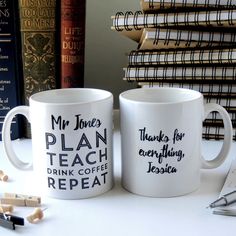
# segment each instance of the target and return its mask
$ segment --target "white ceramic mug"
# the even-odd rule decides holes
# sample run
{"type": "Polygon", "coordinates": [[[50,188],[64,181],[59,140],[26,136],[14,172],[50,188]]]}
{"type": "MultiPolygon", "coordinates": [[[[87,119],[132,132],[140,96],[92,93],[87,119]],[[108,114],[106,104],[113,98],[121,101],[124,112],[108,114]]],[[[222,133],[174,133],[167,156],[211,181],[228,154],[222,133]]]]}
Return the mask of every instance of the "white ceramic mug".
{"type": "Polygon", "coordinates": [[[232,138],[232,126],[230,118],[227,112],[222,106],[215,104],[204,104],[202,94],[196,91],[178,88],[141,88],[123,92],[120,96],[121,141],[122,151],[122,184],[124,188],[131,192],[145,196],[160,197],[169,197],[183,195],[197,189],[200,184],[200,168],[215,168],[222,164],[226,158],[231,146],[232,138]],[[219,154],[212,160],[208,161],[203,158],[201,151],[202,129],[202,122],[211,111],[218,111],[224,122],[225,133],[223,145],[219,154]]]}
{"type": "Polygon", "coordinates": [[[109,190],[113,186],[112,141],[112,129],[113,95],[107,91],[97,89],[75,88],[73,89],[66,89],[50,90],[37,93],[31,96],[29,102],[29,106],[20,106],[13,109],[8,113],[4,121],[2,136],[5,152],[11,162],[16,168],[24,170],[30,168],[32,164],[41,185],[45,187],[47,194],[52,197],[64,199],[76,199],[92,197],[103,193],[109,190]],[[32,145],[33,159],[32,163],[23,163],[17,156],[12,147],[10,136],[10,127],[13,117],[18,114],[23,114],[31,124],[32,138],[32,145]]]}

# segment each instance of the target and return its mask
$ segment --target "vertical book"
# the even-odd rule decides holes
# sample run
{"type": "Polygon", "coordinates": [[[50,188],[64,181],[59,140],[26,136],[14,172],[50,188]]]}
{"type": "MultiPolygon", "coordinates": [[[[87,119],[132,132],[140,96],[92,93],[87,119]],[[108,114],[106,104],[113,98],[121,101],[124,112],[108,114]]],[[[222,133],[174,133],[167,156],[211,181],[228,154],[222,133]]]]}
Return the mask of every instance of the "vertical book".
{"type": "MultiPolygon", "coordinates": [[[[19,50],[17,40],[17,30],[19,29],[16,24],[18,22],[17,17],[17,5],[15,5],[15,1],[0,1],[0,131],[2,134],[2,127],[5,116],[9,110],[18,105],[20,105],[20,95],[19,97],[20,89],[20,71],[18,67],[20,63],[19,50]]],[[[20,137],[19,121],[19,117],[15,117],[11,126],[11,138],[15,139],[20,137]]],[[[0,141],[2,137],[0,134],[0,141]]]]}
{"type": "MultiPolygon", "coordinates": [[[[56,15],[55,17],[56,9],[56,0],[41,1],[35,0],[19,0],[20,27],[21,33],[22,54],[24,87],[24,103],[28,104],[29,97],[33,94],[37,92],[56,88],[56,69],[55,71],[56,59],[55,34],[56,28],[55,24],[56,15]]],[[[30,137],[30,130],[28,126],[26,129],[26,137],[30,137]]]]}
{"type": "Polygon", "coordinates": [[[84,60],[85,38],[85,20],[86,0],[61,0],[61,88],[80,87],[84,87],[84,60]]]}

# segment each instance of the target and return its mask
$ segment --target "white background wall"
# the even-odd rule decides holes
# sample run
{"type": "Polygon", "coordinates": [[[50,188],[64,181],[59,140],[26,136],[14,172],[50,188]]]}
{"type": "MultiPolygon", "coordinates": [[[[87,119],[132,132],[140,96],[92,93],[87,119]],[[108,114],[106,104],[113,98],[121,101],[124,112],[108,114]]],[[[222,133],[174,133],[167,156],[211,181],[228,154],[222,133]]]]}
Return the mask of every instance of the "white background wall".
{"type": "Polygon", "coordinates": [[[86,37],[85,60],[85,87],[90,87],[104,89],[113,93],[115,102],[114,107],[118,109],[118,97],[121,92],[136,87],[137,83],[129,83],[123,80],[123,69],[127,64],[127,53],[133,49],[137,49],[137,43],[121,35],[117,32],[111,30],[111,16],[116,14],[117,11],[140,10],[140,5],[139,0],[87,0],[86,21],[86,37]]]}

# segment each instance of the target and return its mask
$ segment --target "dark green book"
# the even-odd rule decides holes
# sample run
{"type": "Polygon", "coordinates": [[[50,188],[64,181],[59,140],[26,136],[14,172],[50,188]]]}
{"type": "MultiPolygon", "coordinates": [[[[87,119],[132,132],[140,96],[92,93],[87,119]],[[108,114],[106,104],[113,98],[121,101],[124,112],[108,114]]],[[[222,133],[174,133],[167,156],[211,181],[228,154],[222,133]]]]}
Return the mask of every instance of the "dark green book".
{"type": "MultiPolygon", "coordinates": [[[[24,103],[28,105],[29,98],[33,93],[56,88],[56,42],[55,44],[56,36],[56,0],[44,1],[33,0],[29,1],[19,0],[20,27],[21,33],[22,55],[23,64],[24,94],[24,103]]],[[[27,125],[25,137],[30,137],[30,130],[29,125],[27,125]]]]}

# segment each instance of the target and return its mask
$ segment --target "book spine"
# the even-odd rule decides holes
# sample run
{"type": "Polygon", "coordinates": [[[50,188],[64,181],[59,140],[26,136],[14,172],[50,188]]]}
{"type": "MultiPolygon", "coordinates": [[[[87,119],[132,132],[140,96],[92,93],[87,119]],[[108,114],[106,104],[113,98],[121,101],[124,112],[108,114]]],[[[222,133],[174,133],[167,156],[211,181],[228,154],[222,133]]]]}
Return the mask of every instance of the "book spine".
{"type": "MultiPolygon", "coordinates": [[[[37,92],[56,88],[56,71],[55,67],[56,63],[55,31],[56,30],[55,23],[56,0],[41,1],[33,0],[19,0],[20,27],[21,33],[22,54],[24,87],[24,104],[29,104],[29,97],[33,94],[37,92]]],[[[30,137],[29,126],[26,127],[26,137],[30,137]]]]}
{"type": "Polygon", "coordinates": [[[127,68],[124,68],[125,73],[124,80],[130,81],[145,82],[156,82],[167,81],[172,82],[176,81],[181,82],[188,82],[190,81],[195,82],[199,81],[204,82],[214,81],[216,83],[221,83],[226,82],[231,83],[235,83],[236,77],[236,68],[232,66],[232,67],[205,66],[197,67],[132,67],[128,66],[127,68]]]}
{"type": "Polygon", "coordinates": [[[84,67],[85,33],[85,24],[86,0],[61,0],[61,88],[78,87],[84,87],[84,67]]]}
{"type": "Polygon", "coordinates": [[[25,103],[28,104],[28,100],[31,95],[37,92],[54,88],[56,87],[55,68],[55,53],[55,17],[56,1],[54,0],[45,1],[29,0],[19,0],[19,6],[20,20],[22,47],[23,69],[24,83],[25,103]]]}
{"type": "Polygon", "coordinates": [[[213,48],[209,50],[205,49],[177,50],[168,50],[150,51],[134,50],[129,53],[128,58],[128,62],[130,66],[153,65],[174,65],[179,64],[177,65],[190,64],[227,64],[232,63],[230,64],[236,63],[236,48],[218,49],[213,48]]]}
{"type": "MultiPolygon", "coordinates": [[[[14,1],[0,1],[0,133],[2,133],[2,127],[4,119],[9,110],[18,105],[20,105],[20,88],[19,84],[20,76],[20,72],[18,69],[18,63],[20,63],[20,59],[19,57],[17,31],[18,29],[16,23],[18,22],[17,13],[17,6],[14,1]]],[[[20,122],[19,117],[15,117],[11,126],[11,138],[14,139],[21,137],[20,128],[20,122]]],[[[0,135],[0,140],[2,140],[2,135],[0,135]]]]}

